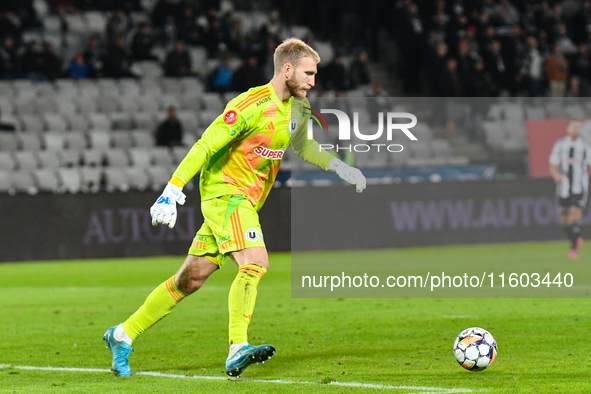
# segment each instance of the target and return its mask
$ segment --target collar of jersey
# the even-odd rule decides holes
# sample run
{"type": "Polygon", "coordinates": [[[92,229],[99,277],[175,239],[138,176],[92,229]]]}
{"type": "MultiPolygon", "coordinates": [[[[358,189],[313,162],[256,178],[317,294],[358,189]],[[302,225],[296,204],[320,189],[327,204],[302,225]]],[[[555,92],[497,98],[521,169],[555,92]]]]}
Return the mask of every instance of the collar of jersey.
{"type": "Polygon", "coordinates": [[[277,104],[279,108],[281,108],[282,111],[286,109],[290,105],[292,97],[290,97],[288,101],[284,104],[278,97],[272,84],[272,80],[266,85],[268,86],[271,93],[273,99],[277,104]]]}

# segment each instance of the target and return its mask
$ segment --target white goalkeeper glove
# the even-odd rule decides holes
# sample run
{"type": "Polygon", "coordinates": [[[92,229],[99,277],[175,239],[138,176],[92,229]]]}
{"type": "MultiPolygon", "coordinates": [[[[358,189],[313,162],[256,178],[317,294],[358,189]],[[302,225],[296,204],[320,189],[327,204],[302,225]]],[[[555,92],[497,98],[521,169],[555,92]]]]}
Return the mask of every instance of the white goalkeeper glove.
{"type": "Polygon", "coordinates": [[[169,183],[168,183],[162,194],[153,205],[150,210],[152,221],[152,225],[164,224],[169,226],[172,230],[176,222],[177,216],[176,202],[182,206],[185,202],[186,197],[182,191],[182,188],[169,183]]]}
{"type": "Polygon", "coordinates": [[[366,179],[360,170],[354,167],[350,166],[346,164],[341,160],[334,158],[329,164],[328,171],[334,172],[343,180],[347,182],[356,186],[356,192],[361,193],[366,187],[366,179]]]}

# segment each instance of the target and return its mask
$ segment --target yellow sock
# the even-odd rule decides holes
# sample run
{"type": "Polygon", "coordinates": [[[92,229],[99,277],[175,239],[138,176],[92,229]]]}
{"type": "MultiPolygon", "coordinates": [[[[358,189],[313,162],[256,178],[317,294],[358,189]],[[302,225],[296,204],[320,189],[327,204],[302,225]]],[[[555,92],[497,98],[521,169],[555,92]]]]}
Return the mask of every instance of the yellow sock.
{"type": "Polygon", "coordinates": [[[171,310],[186,296],[175,286],[174,275],[156,288],[147,298],[143,305],[131,316],[122,324],[123,328],[129,337],[134,340],[142,333],[171,312],[171,310]]]}
{"type": "Polygon", "coordinates": [[[239,267],[239,271],[231,287],[229,294],[229,314],[230,320],[229,329],[230,345],[243,342],[247,342],[247,331],[253,313],[256,300],[258,283],[262,277],[267,271],[264,267],[253,264],[246,264],[239,267]]]}

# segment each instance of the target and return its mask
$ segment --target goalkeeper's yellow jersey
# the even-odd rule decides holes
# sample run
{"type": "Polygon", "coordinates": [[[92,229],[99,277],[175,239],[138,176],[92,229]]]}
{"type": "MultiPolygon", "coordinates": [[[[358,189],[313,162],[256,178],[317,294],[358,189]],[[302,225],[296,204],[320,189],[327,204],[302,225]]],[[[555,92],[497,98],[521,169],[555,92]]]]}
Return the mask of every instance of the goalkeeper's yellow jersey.
{"type": "Polygon", "coordinates": [[[326,170],[330,162],[334,157],[320,148],[316,141],[307,138],[307,121],[310,116],[310,106],[307,99],[291,97],[287,102],[280,101],[274,90],[271,82],[265,85],[253,88],[231,100],[227,105],[223,113],[213,121],[180,164],[174,173],[171,183],[183,186],[194,176],[201,167],[200,189],[202,201],[226,195],[245,195],[258,212],[262,206],[274,182],[286,149],[291,143],[295,153],[303,159],[326,170]]]}

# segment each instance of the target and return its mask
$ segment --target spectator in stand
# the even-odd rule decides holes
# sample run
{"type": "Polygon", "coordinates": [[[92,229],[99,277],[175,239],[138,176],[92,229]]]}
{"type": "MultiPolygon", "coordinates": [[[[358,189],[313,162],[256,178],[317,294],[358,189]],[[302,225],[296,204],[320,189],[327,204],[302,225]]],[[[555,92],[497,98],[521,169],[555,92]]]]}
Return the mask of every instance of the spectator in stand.
{"type": "Polygon", "coordinates": [[[591,77],[591,59],[587,45],[582,43],[578,47],[578,52],[573,58],[571,63],[571,67],[570,74],[573,78],[577,78],[579,91],[581,96],[587,96],[589,92],[589,80],[591,77]]]}
{"type": "Polygon", "coordinates": [[[494,82],[495,88],[493,95],[497,96],[506,92],[508,85],[507,67],[501,52],[501,43],[497,40],[493,40],[485,57],[485,65],[494,82]]]}
{"type": "Polygon", "coordinates": [[[23,75],[27,78],[36,81],[43,81],[47,80],[43,67],[43,54],[39,50],[37,42],[33,41],[28,43],[25,51],[20,59],[21,67],[23,75]]]}
{"type": "Polygon", "coordinates": [[[555,41],[561,46],[561,50],[563,54],[567,57],[573,55],[578,51],[576,46],[567,34],[567,30],[565,24],[560,24],[557,28],[558,35],[555,41]]]}
{"type": "Polygon", "coordinates": [[[50,42],[44,42],[43,63],[43,69],[44,73],[50,81],[54,81],[62,75],[62,59],[60,58],[54,53],[53,46],[50,42]]]}
{"type": "Polygon", "coordinates": [[[165,23],[166,20],[170,17],[174,18],[177,14],[178,5],[172,0],[159,0],[155,7],[152,10],[151,17],[153,26],[156,28],[162,27],[165,23]]]}
{"type": "Polygon", "coordinates": [[[13,12],[9,10],[5,10],[0,17],[0,39],[5,39],[9,37],[15,41],[20,42],[22,36],[22,32],[15,21],[19,21],[13,12]]]}
{"type": "Polygon", "coordinates": [[[17,53],[14,43],[14,40],[10,37],[8,37],[3,39],[3,44],[0,48],[0,78],[9,80],[14,79],[19,77],[20,73],[20,65],[18,60],[17,53]]]}
{"type": "Polygon", "coordinates": [[[241,92],[246,91],[252,87],[263,85],[268,81],[264,77],[261,69],[258,65],[257,57],[251,55],[245,63],[239,68],[236,71],[232,79],[234,82],[233,89],[241,92]]]}
{"type": "Polygon", "coordinates": [[[114,45],[118,37],[125,37],[131,28],[131,24],[123,10],[119,9],[114,12],[107,22],[106,31],[108,45],[114,45]]]}
{"type": "Polygon", "coordinates": [[[214,92],[224,93],[232,90],[232,71],[230,67],[230,57],[225,57],[218,65],[216,69],[210,76],[210,90],[214,92]]]}
{"type": "Polygon", "coordinates": [[[327,65],[322,72],[322,77],[324,81],[326,91],[327,90],[346,90],[346,73],[345,68],[343,64],[341,55],[337,53],[332,62],[327,65]]]}
{"type": "Polygon", "coordinates": [[[89,47],[85,53],[84,52],[84,57],[89,69],[88,73],[90,78],[101,78],[105,76],[105,55],[101,47],[100,43],[99,38],[95,36],[90,39],[89,47]]]}
{"type": "Polygon", "coordinates": [[[244,55],[248,51],[250,44],[249,38],[244,30],[242,23],[238,20],[236,20],[233,25],[229,38],[229,49],[233,52],[239,55],[244,55]]]}
{"type": "Polygon", "coordinates": [[[88,78],[89,68],[87,64],[84,59],[83,53],[77,52],[68,69],[68,72],[71,77],[76,80],[88,78]]]}
{"type": "Polygon", "coordinates": [[[470,78],[467,84],[466,83],[467,89],[464,94],[468,97],[490,97],[494,89],[494,84],[491,77],[485,69],[483,61],[481,59],[477,59],[473,65],[473,69],[470,74],[470,78]]]}
{"type": "Polygon", "coordinates": [[[149,32],[148,24],[144,22],[140,23],[137,31],[133,38],[131,45],[131,49],[133,56],[136,61],[151,60],[159,60],[154,54],[152,54],[152,50],[155,44],[155,40],[153,36],[149,32]]]}
{"type": "Polygon", "coordinates": [[[183,9],[183,15],[179,20],[177,24],[177,39],[181,41],[189,43],[190,42],[194,45],[198,45],[195,40],[199,41],[202,35],[199,25],[197,23],[197,19],[191,6],[185,6],[183,9]]]}
{"type": "Polygon", "coordinates": [[[349,87],[352,89],[363,87],[370,84],[371,82],[369,74],[367,67],[367,62],[368,56],[366,51],[361,51],[358,56],[356,60],[352,64],[350,70],[350,74],[349,87]]]}
{"type": "Polygon", "coordinates": [[[166,59],[164,65],[164,70],[165,76],[176,77],[182,77],[191,75],[191,58],[182,41],[177,41],[175,44],[174,49],[167,54],[166,59]]]}
{"type": "Polygon", "coordinates": [[[530,97],[536,97],[541,95],[542,91],[542,68],[544,60],[538,49],[538,42],[534,36],[529,36],[527,39],[528,46],[522,60],[521,67],[521,73],[524,77],[528,92],[530,97]]]}
{"type": "Polygon", "coordinates": [[[166,146],[170,147],[182,145],[183,132],[183,128],[177,117],[176,110],[174,107],[169,107],[168,111],[168,115],[167,119],[160,124],[157,129],[156,134],[156,146],[166,146]]]}
{"type": "Polygon", "coordinates": [[[456,128],[457,121],[461,118],[463,106],[457,100],[451,99],[464,96],[461,83],[460,78],[457,72],[457,61],[452,58],[447,60],[445,72],[440,76],[439,81],[438,96],[450,98],[446,102],[446,137],[450,139],[454,137],[456,128]]]}
{"type": "Polygon", "coordinates": [[[566,83],[568,76],[568,61],[562,53],[561,45],[557,43],[554,46],[554,52],[549,57],[546,63],[546,76],[549,82],[550,88],[550,97],[563,97],[566,90],[566,83]]]}
{"type": "Polygon", "coordinates": [[[392,110],[392,105],[386,96],[384,92],[381,84],[376,83],[373,88],[373,92],[369,96],[367,103],[367,109],[369,117],[372,121],[372,122],[379,118],[379,112],[386,113],[392,110]]]}
{"type": "Polygon", "coordinates": [[[125,45],[125,39],[122,37],[118,37],[113,45],[108,52],[106,66],[106,74],[111,77],[115,78],[134,77],[138,77],[130,71],[133,60],[131,53],[128,50],[125,45]]]}

